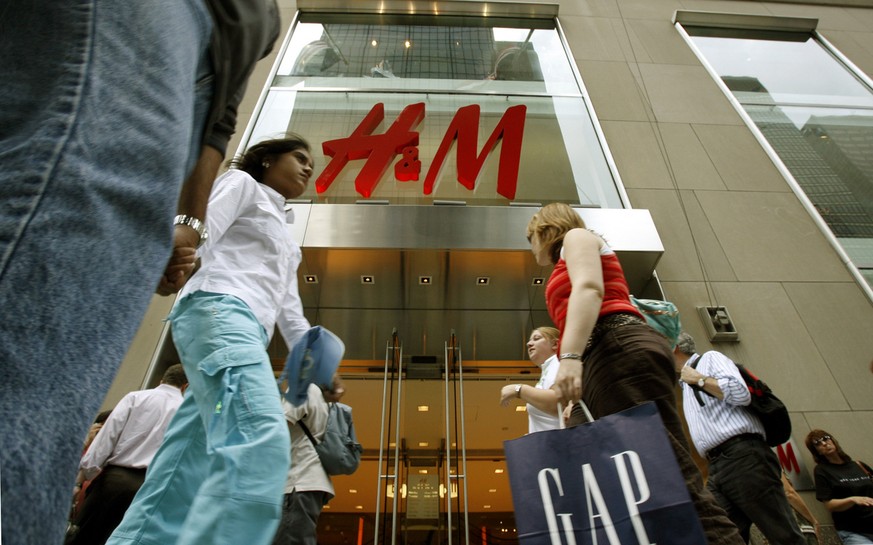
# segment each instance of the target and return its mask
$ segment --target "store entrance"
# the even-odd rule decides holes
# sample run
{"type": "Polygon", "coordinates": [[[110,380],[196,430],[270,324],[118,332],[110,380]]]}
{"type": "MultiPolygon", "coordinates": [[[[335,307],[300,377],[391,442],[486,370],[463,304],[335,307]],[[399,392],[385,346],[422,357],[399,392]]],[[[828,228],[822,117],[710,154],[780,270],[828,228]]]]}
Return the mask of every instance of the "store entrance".
{"type": "Polygon", "coordinates": [[[532,381],[530,363],[464,361],[459,339],[450,331],[444,344],[442,356],[408,356],[396,331],[386,343],[385,358],[380,367],[356,368],[353,364],[343,363],[348,405],[352,405],[356,429],[365,450],[364,460],[355,475],[334,477],[336,496],[324,510],[319,521],[318,544],[457,545],[516,542],[512,502],[501,441],[525,434],[527,426],[526,414],[499,405],[499,389],[512,378],[532,381]]]}

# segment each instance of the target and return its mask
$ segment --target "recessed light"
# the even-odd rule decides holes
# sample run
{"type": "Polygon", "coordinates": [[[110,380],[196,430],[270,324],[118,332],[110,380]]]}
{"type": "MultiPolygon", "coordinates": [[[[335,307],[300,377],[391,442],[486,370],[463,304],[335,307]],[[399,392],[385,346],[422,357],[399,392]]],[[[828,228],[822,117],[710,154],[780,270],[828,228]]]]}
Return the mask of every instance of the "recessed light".
{"type": "Polygon", "coordinates": [[[487,509],[491,509],[491,505],[486,505],[488,504],[482,506],[484,507],[482,508],[487,509]]]}
{"type": "Polygon", "coordinates": [[[532,281],[532,285],[535,286],[539,286],[544,284],[545,279],[542,277],[534,277],[532,281]]]}
{"type": "Polygon", "coordinates": [[[496,493],[497,491],[496,487],[488,490],[489,493],[496,493]]]}
{"type": "Polygon", "coordinates": [[[361,505],[356,505],[355,508],[357,510],[363,510],[363,506],[361,505]]]}
{"type": "Polygon", "coordinates": [[[521,405],[516,407],[516,412],[526,412],[526,405],[521,405]]]}
{"type": "Polygon", "coordinates": [[[351,494],[357,493],[357,490],[355,489],[349,489],[349,493],[353,493],[351,494]]]}
{"type": "Polygon", "coordinates": [[[428,474],[428,470],[426,469],[421,469],[417,471],[419,472],[417,473],[422,474],[428,474]]]}
{"type": "Polygon", "coordinates": [[[319,282],[317,276],[312,274],[307,274],[309,275],[304,275],[304,282],[308,284],[316,284],[319,282]]]}
{"type": "Polygon", "coordinates": [[[418,445],[420,447],[425,447],[429,446],[429,443],[425,441],[421,441],[423,442],[419,442],[418,445]]]}
{"type": "Polygon", "coordinates": [[[428,285],[432,284],[432,277],[430,276],[419,276],[419,284],[422,285],[428,285]]]}
{"type": "Polygon", "coordinates": [[[500,474],[504,473],[504,469],[499,468],[494,470],[494,473],[499,474],[500,474]]]}
{"type": "Polygon", "coordinates": [[[420,412],[428,412],[429,410],[429,406],[427,405],[419,405],[421,406],[417,406],[417,411],[420,412]]]}
{"type": "Polygon", "coordinates": [[[490,277],[482,276],[481,277],[477,277],[476,282],[476,284],[480,286],[484,285],[488,285],[490,282],[490,277]]]}
{"type": "Polygon", "coordinates": [[[374,284],[374,276],[370,275],[362,275],[361,278],[361,283],[366,285],[367,284],[374,284]]]}

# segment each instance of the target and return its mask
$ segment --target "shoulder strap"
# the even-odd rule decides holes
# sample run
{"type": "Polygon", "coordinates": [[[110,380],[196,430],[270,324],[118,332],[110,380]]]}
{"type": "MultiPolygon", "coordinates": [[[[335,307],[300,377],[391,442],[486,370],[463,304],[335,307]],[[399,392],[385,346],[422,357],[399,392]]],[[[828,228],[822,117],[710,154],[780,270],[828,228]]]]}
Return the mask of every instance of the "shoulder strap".
{"type": "Polygon", "coordinates": [[[297,423],[301,428],[309,439],[315,448],[318,444],[314,438],[310,431],[306,425],[301,419],[297,423]]]}
{"type": "Polygon", "coordinates": [[[864,463],[856,459],[856,463],[868,477],[871,477],[871,473],[864,463]]]}
{"type": "MultiPolygon", "coordinates": [[[[711,397],[715,397],[703,390],[696,385],[691,385],[687,385],[692,388],[694,396],[697,402],[701,407],[705,405],[701,396],[701,391],[711,397]]],[[[697,354],[695,359],[688,365],[692,368],[696,370],[696,369],[702,358],[702,355],[697,354]]]]}

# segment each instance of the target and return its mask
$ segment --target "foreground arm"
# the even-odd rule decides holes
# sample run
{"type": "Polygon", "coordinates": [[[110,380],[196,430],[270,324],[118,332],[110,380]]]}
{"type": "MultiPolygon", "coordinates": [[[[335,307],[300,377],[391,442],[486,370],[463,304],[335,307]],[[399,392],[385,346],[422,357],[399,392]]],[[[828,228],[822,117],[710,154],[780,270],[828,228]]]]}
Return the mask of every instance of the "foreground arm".
{"type": "MultiPolygon", "coordinates": [[[[601,241],[597,236],[583,229],[573,229],[566,234],[564,241],[564,259],[567,266],[572,288],[568,303],[566,323],[561,338],[561,353],[583,353],[598,317],[603,298],[604,289],[600,251],[601,241]]],[[[553,387],[562,403],[580,399],[582,390],[582,364],[579,360],[565,359],[561,361],[553,387]]]]}
{"type": "Polygon", "coordinates": [[[788,501],[792,508],[796,511],[813,526],[817,541],[820,540],[820,527],[819,523],[806,504],[803,499],[793,486],[783,471],[782,476],[782,482],[786,495],[788,501]]]}

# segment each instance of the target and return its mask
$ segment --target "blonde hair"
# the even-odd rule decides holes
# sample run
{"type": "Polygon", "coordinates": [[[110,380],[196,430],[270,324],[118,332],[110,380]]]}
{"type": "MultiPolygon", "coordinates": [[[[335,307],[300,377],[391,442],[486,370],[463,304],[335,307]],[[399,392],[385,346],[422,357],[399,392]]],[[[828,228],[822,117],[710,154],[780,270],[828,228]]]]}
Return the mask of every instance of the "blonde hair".
{"type": "Polygon", "coordinates": [[[544,337],[551,343],[557,343],[560,338],[560,331],[554,327],[546,326],[541,326],[534,329],[533,331],[538,332],[544,337]]]}
{"type": "Polygon", "coordinates": [[[540,242],[547,250],[552,262],[557,263],[560,257],[560,251],[563,244],[563,239],[567,232],[575,228],[586,228],[585,223],[575,210],[565,203],[551,203],[542,207],[531,219],[527,227],[527,237],[529,241],[535,233],[540,242]]]}

